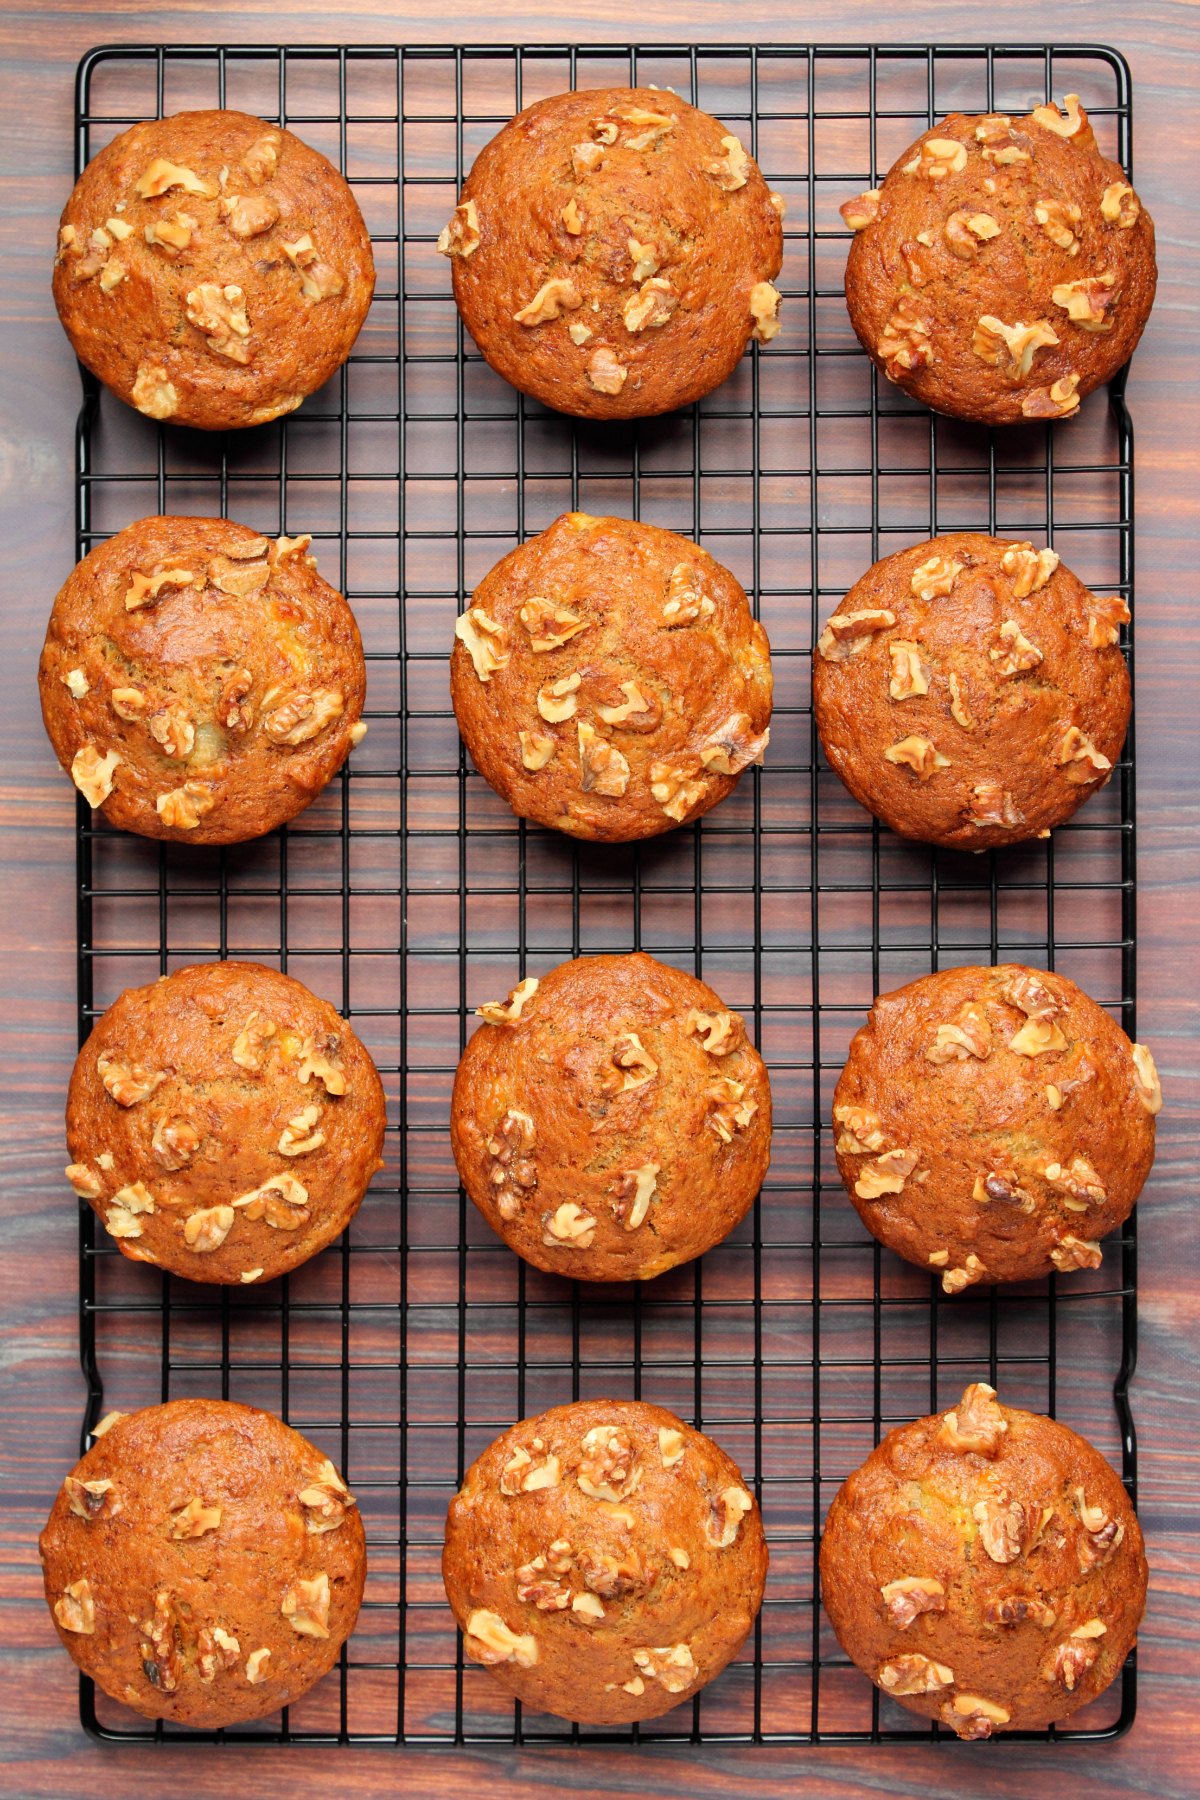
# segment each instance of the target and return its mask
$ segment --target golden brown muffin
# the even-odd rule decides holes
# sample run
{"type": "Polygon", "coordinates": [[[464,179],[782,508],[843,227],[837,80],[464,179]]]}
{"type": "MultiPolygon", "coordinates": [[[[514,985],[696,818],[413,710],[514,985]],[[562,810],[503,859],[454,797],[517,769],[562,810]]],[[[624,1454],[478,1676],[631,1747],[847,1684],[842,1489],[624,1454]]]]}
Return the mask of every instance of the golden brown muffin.
{"type": "Polygon", "coordinates": [[[956,1408],[893,1430],[841,1487],[828,1512],[820,1555],[822,1598],[838,1639],[855,1663],[885,1692],[915,1714],[937,1719],[963,1739],[987,1738],[995,1731],[1037,1729],[1064,1719],[1102,1693],[1123,1667],[1145,1607],[1147,1569],[1138,1521],[1119,1477],[1090,1443],[1050,1418],[997,1404],[992,1387],[972,1382],[956,1408]]]}
{"type": "Polygon", "coordinates": [[[767,1072],[738,1014],[729,1011],[706,983],[640,954],[587,956],[520,983],[505,1002],[489,1002],[459,1064],[452,1097],[451,1140],[461,1182],[490,1225],[519,1255],[541,1269],[587,1281],[644,1280],[698,1256],[723,1239],[742,1218],[759,1192],[769,1161],[771,1101],[767,1072]]]}
{"type": "Polygon", "coordinates": [[[297,1700],[332,1667],[358,1616],[366,1568],[364,1530],[353,1498],[335,1467],[307,1440],[268,1412],[220,1400],[189,1399],[105,1418],[94,1433],[96,1441],[61,1487],[40,1540],[45,1590],[60,1639],[80,1668],[110,1696],[146,1716],[209,1729],[261,1717],[297,1700]]]}
{"type": "Polygon", "coordinates": [[[1011,1281],[1100,1266],[1100,1239],[1125,1222],[1151,1169],[1161,1090],[1150,1050],[1131,1042],[1107,1012],[1064,976],[1011,963],[992,968],[960,967],[934,973],[875,1000],[866,1025],[856,1034],[835,1091],[833,1110],[838,1170],[867,1230],[910,1262],[941,1273],[944,1291],[955,1294],[973,1283],[1011,1281]]]}
{"type": "Polygon", "coordinates": [[[234,1284],[264,1281],[301,1264],[337,1237],[355,1214],[372,1175],[380,1168],[386,1113],[383,1090],[370,1055],[334,1008],[287,975],[258,964],[234,961],[193,966],[122,994],[96,1024],[76,1061],[67,1100],[68,1181],[102,1221],[124,1255],[199,1281],[234,1284]]]}
{"type": "Polygon", "coordinates": [[[580,837],[613,841],[646,838],[698,817],[731,792],[744,768],[762,760],[769,738],[772,678],[767,638],[736,579],[695,544],[657,526],[572,512],[501,560],[482,581],[457,625],[450,684],[459,727],[478,769],[519,815],[580,837]]]}
{"type": "Polygon", "coordinates": [[[53,293],[63,326],[79,358],[122,399],[152,418],[211,430],[257,425],[293,410],[346,360],[368,312],[376,279],[369,238],[353,193],[336,168],[292,133],[241,112],[206,109],[134,125],[99,152],[81,175],[61,216],[53,293]]]}
{"type": "Polygon", "coordinates": [[[517,1424],[490,1445],[471,1467],[449,1510],[442,1570],[448,1598],[464,1637],[465,1657],[486,1667],[498,1684],[528,1707],[584,1723],[619,1724],[659,1716],[695,1693],[726,1666],[745,1638],[761,1606],[768,1556],[759,1511],[735,1464],[714,1442],[662,1408],[634,1401],[597,1400],[563,1406],[517,1424]]]}
{"type": "Polygon", "coordinates": [[[269,540],[247,527],[217,518],[151,517],[135,523],[92,550],[68,577],[52,608],[39,674],[44,723],[60,761],[90,805],[111,824],[151,838],[225,845],[256,837],[291,818],[313,801],[364,734],[365,666],[358,627],[344,598],[318,575],[307,536],[269,540]]]}
{"type": "Polygon", "coordinates": [[[936,411],[993,424],[1069,417],[1084,397],[1120,369],[1135,349],[1152,307],[1156,283],[1154,227],[1118,164],[1103,157],[1077,96],[1069,95],[1065,118],[1055,105],[1036,107],[1028,117],[951,115],[919,138],[892,166],[881,189],[871,190],[840,208],[854,232],[844,286],[851,321],[864,348],[889,379],[936,411]]]}
{"type": "Polygon", "coordinates": [[[1117,640],[1130,611],[1120,597],[1097,598],[1047,549],[966,531],[932,539],[876,562],[841,601],[817,643],[813,664],[813,699],[817,725],[829,763],[859,802],[901,835],[969,852],[1047,835],[1108,781],[1124,741],[1131,708],[1130,677],[1117,640]]]}
{"type": "Polygon", "coordinates": [[[755,162],[723,125],[666,90],[612,88],[566,93],[541,100],[518,114],[478,155],[437,248],[452,261],[455,298],[466,325],[486,360],[514,386],[564,413],[600,419],[643,417],[686,405],[713,390],[731,374],[751,337],[767,343],[778,333],[780,295],[772,284],[782,262],[782,198],[769,190],[755,162]]]}

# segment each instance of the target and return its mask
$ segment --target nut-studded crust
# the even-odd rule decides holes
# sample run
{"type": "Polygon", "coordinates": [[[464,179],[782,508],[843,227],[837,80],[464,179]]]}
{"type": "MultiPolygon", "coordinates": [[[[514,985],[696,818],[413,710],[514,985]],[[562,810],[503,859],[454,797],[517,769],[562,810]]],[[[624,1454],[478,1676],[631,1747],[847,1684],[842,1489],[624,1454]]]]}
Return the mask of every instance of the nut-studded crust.
{"type": "Polygon", "coordinates": [[[714,389],[732,373],[753,333],[767,341],[778,329],[778,294],[771,285],[782,261],[781,200],[769,191],[757,166],[723,125],[666,90],[613,88],[561,94],[539,101],[516,116],[478,155],[439,247],[451,258],[455,296],[463,319],[487,361],[513,385],[563,412],[593,418],[644,417],[685,405],[714,389]]]}
{"type": "Polygon", "coordinates": [[[1149,1052],[1131,1042],[1103,1008],[1062,975],[1008,963],[994,968],[962,967],[935,973],[876,999],[865,1026],[855,1035],[834,1095],[833,1117],[839,1173],[865,1225],[883,1244],[940,1277],[949,1293],[979,1282],[1020,1280],[1100,1264],[1100,1240],[1126,1220],[1152,1167],[1160,1091],[1149,1052]]]}
{"type": "Polygon", "coordinates": [[[81,176],[62,214],[53,293],[65,329],[79,358],[122,399],[153,418],[206,429],[249,427],[291,412],[346,360],[368,312],[375,280],[370,242],[354,195],[336,168],[292,133],[241,112],[206,109],[134,125],[97,154],[81,176]]]}
{"type": "Polygon", "coordinates": [[[1128,671],[1117,640],[1129,612],[1120,597],[1096,597],[1050,552],[1027,543],[963,532],[944,535],[883,558],[864,574],[837,607],[813,654],[813,696],[817,726],[830,764],[859,802],[903,836],[973,852],[1046,834],[1066,819],[1109,779],[1124,741],[1132,701],[1128,671]]]}
{"type": "Polygon", "coordinates": [[[474,1462],[449,1509],[442,1569],[447,1595],[463,1634],[466,1658],[484,1665],[499,1684],[527,1706],[581,1722],[613,1725],[657,1716],[686,1700],[727,1666],[746,1636],[761,1605],[768,1558],[759,1511],[736,1466],[717,1444],[662,1408],[632,1401],[596,1400],[560,1407],[511,1427],[474,1462]]]}
{"type": "Polygon", "coordinates": [[[772,678],[767,638],[736,579],[698,546],[662,528],[629,520],[572,512],[504,558],[480,583],[460,624],[451,662],[451,692],[461,732],[480,772],[520,815],[579,837],[612,841],[652,836],[698,817],[730,793],[743,769],[764,756],[771,712],[772,678]]]}
{"type": "Polygon", "coordinates": [[[189,967],[121,995],[97,1023],[77,1058],[67,1100],[68,1181],[94,1210],[126,1256],[199,1281],[234,1285],[265,1280],[298,1266],[339,1235],[353,1216],[381,1160],[386,1108],[382,1087],[370,1055],[335,1009],[292,978],[256,963],[226,962],[189,967]]]}
{"type": "Polygon", "coordinates": [[[366,1569],[364,1531],[353,1497],[322,1452],[276,1417],[246,1405],[194,1398],[115,1416],[60,1489],[39,1542],[46,1596],[60,1639],[75,1661],[107,1694],[146,1716],[208,1729],[261,1717],[299,1699],[334,1663],[358,1616],[366,1569]]]}
{"type": "Polygon", "coordinates": [[[853,328],[872,359],[893,382],[938,412],[994,424],[1072,416],[1083,397],[1112,376],[1131,356],[1151,310],[1156,284],[1154,226],[1118,165],[1101,156],[1086,115],[1071,95],[1065,118],[1056,107],[1040,107],[1026,117],[953,114],[925,133],[897,159],[881,188],[847,202],[842,213],[855,232],[844,279],[853,328]]]}
{"type": "Polygon", "coordinates": [[[647,1279],[709,1250],[740,1221],[758,1193],[769,1161],[771,1102],[767,1072],[742,1023],[705,983],[642,954],[581,957],[515,989],[508,1005],[491,1004],[459,1063],[452,1100],[451,1139],[460,1179],[485,1218],[516,1252],[539,1268],[586,1281],[647,1279]]]}
{"type": "Polygon", "coordinates": [[[826,1521],[820,1556],[823,1601],[840,1643],[861,1670],[905,1707],[972,1739],[1007,1730],[1035,1729],[1065,1718],[1097,1697],[1118,1674],[1132,1645],[1145,1604],[1147,1569],[1139,1525],[1119,1476],[1088,1442],[1051,1418],[996,1404],[991,1387],[973,1383],[956,1407],[894,1430],[837,1492],[826,1521]]]}
{"type": "Polygon", "coordinates": [[[245,526],[221,519],[153,516],[129,526],[91,551],[73,571],[54,602],[39,671],[43,718],[59,760],[110,824],[147,836],[196,843],[231,843],[257,837],[299,813],[327,785],[361,735],[366,676],[359,629],[344,598],[317,574],[307,537],[267,539],[245,526]]]}

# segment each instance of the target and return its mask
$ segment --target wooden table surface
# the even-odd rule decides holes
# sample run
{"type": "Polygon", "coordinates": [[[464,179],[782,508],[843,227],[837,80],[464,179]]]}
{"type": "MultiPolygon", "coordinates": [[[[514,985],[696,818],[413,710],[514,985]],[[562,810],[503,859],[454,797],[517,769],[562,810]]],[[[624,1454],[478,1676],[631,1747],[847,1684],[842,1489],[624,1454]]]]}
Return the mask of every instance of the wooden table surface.
{"type": "MultiPolygon", "coordinates": [[[[869,1794],[1088,1796],[1143,1793],[1178,1800],[1200,1793],[1195,1677],[1200,1637],[1200,1560],[1194,1200],[1200,1055],[1194,964],[1200,814],[1194,722],[1200,697],[1200,622],[1196,600],[1200,362],[1197,350],[1200,14],[1175,0],[1064,2],[1054,16],[1057,40],[1114,44],[1133,66],[1137,186],[1157,221],[1161,273],[1158,302],[1128,384],[1137,440],[1139,862],[1140,920],[1139,1035],[1153,1043],[1167,1096],[1155,1173],[1140,1211],[1141,1352],[1132,1401],[1140,1430],[1141,1512],[1151,1563],[1151,1600],[1139,1650],[1140,1696],[1136,1726],[1121,1742],[1091,1746],[929,1746],[743,1751],[477,1751],[122,1749],[90,1742],[78,1728],[75,1671],[56,1643],[43,1604],[34,1540],[56,1485],[75,1457],[83,1390],[77,1362],[76,1211],[63,1192],[61,1102],[74,1050],[73,800],[42,738],[33,676],[48,606],[73,557],[72,430],[78,395],[77,372],[49,302],[48,273],[54,222],[71,181],[73,65],[92,43],[137,41],[318,42],[625,40],[639,27],[650,39],[868,41],[879,14],[862,0],[814,0],[801,17],[754,0],[737,7],[697,0],[687,9],[601,0],[565,11],[494,0],[486,7],[455,0],[433,20],[402,1],[341,0],[336,9],[306,0],[277,11],[241,0],[175,5],[44,4],[9,7],[0,23],[4,50],[3,161],[0,500],[6,574],[0,624],[0,664],[8,673],[0,773],[4,1070],[3,1363],[2,1653],[1,1786],[5,1795],[222,1796],[244,1787],[259,1794],[537,1794],[567,1784],[579,1795],[869,1794]]],[[[892,39],[1039,42],[1050,20],[1035,0],[969,10],[916,0],[886,22],[892,39]]]]}

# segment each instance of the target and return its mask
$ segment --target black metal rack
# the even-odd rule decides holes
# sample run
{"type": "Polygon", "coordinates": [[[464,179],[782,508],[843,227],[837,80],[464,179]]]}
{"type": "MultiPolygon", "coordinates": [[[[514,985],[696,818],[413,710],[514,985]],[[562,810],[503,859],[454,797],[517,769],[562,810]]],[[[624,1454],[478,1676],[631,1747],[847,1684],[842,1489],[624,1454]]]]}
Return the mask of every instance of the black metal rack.
{"type": "MultiPolygon", "coordinates": [[[[389,1095],[388,1163],[342,1244],[264,1289],[209,1291],[124,1261],[81,1208],[81,1333],[90,1429],[101,1412],[194,1393],[238,1398],[276,1410],[328,1449],[360,1498],[371,1556],[365,1607],[339,1670],[279,1720],[221,1734],[228,1741],[413,1743],[671,1742],[836,1743],[945,1737],[882,1699],[839,1653],[816,1596],[818,1524],[837,1485],[890,1426],[948,1403],[967,1379],[987,1377],[1010,1402],[1065,1415],[1135,1481],[1134,1431],[1125,1392],[1135,1361],[1135,1232],[1108,1241],[1102,1271],[946,1300],[930,1280],[867,1240],[842,1193],[823,1121],[846,1044],[876,991],[952,962],[1018,957],[1072,973],[1134,1031],[1133,740],[1112,783],[1050,841],[972,859],[901,843],[863,816],[819,758],[810,715],[807,660],[819,621],[876,556],[940,530],[967,526],[1052,542],[1088,584],[1132,599],[1132,435],[1120,381],[1066,425],[992,433],[930,416],[876,378],[851,334],[841,297],[841,200],[871,184],[914,135],[950,109],[1022,111],[1068,89],[1080,92],[1105,149],[1130,167],[1130,86],[1125,62],[1101,47],[642,46],[97,48],[79,65],[78,166],[127,123],[197,105],[231,105],[289,124],[346,170],[373,234],[380,279],[370,320],[346,368],[294,416],[250,433],[213,437],[152,426],[85,379],[77,446],[79,552],[144,513],[220,511],[270,532],[311,531],[322,568],[356,607],[369,656],[368,738],[334,785],[289,829],[226,852],[161,847],[107,830],[78,807],[80,1034],[122,988],[191,961],[235,954],[280,963],[339,1005],[374,1052],[389,1095]],[[492,375],[462,331],[433,242],[475,152],[521,104],[568,86],[634,81],[674,87],[737,130],[787,201],[783,335],[697,408],[632,426],[591,426],[546,413],[492,375]],[[446,1138],[450,1082],[474,1005],[571,954],[635,947],[697,970],[745,1013],[771,1068],[776,1118],[773,1165],[759,1204],[722,1247],[645,1287],[591,1289],[539,1274],[498,1245],[459,1192],[446,1138]],[[773,1557],[764,1613],[736,1664],[689,1705],[633,1731],[597,1731],[515,1712],[461,1656],[437,1572],[444,1509],[467,1463],[511,1420],[567,1399],[611,1392],[665,1403],[718,1437],[758,1486],[773,1557]],[[570,507],[642,515],[699,539],[739,574],[772,638],[777,701],[769,761],[699,825],[639,847],[591,848],[519,824],[466,763],[449,706],[446,659],[462,598],[499,555],[570,507]]],[[[116,1709],[84,1683],[81,1716],[96,1736],[145,1743],[182,1735],[116,1709]]],[[[1117,1687],[1059,1738],[1116,1736],[1134,1714],[1133,1661],[1117,1687]]]]}

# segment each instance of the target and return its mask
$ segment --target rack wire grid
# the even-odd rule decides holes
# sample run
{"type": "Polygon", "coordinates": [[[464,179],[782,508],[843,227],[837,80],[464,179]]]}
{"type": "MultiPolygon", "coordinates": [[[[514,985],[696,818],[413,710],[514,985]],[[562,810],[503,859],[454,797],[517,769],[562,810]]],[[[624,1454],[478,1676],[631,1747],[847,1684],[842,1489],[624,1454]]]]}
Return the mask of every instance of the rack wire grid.
{"type": "MultiPolygon", "coordinates": [[[[147,512],[221,512],[271,533],[304,531],[357,612],[369,657],[368,738],[327,791],[285,831],[223,851],[156,845],[108,830],[80,803],[78,833],[80,1036],[121,989],[193,961],[238,954],[282,966],[337,1003],[375,1054],[388,1094],[387,1164],[340,1245],[264,1288],[208,1290],[125,1261],[81,1208],[81,1342],[91,1428],[100,1412],[189,1395],[231,1397],[279,1412],[332,1455],[359,1496],[371,1563],[361,1621],[335,1673],[277,1719],[220,1734],[229,1740],[440,1745],[550,1742],[839,1743],[939,1737],[878,1693],[842,1656],[819,1604],[816,1556],[822,1514],[840,1482],[891,1426],[950,1403],[968,1379],[988,1378],[1008,1402],[1066,1416],[1135,1482],[1134,1430],[1125,1392],[1135,1357],[1135,1232],[1108,1240],[1102,1271],[955,1297],[866,1238],[839,1185],[825,1122],[843,1053],[875,994],[942,965],[1016,958],[1069,972],[1134,1031],[1134,850],[1131,742],[1112,782],[1051,839],[973,858],[901,842],[861,813],[820,758],[810,711],[809,656],[819,625],[852,581],[879,555],[945,529],[972,528],[1052,543],[1088,585],[1132,598],[1132,437],[1120,380],[1068,425],[988,431],[932,416],[878,379],[851,334],[842,297],[842,200],[874,182],[913,137],[950,109],[1022,111],[1068,89],[1081,94],[1105,150],[1130,167],[1130,83],[1123,59],[1103,47],[638,46],[98,48],[78,73],[78,165],[130,122],[195,106],[235,106],[291,126],[346,171],[373,234],[380,285],[349,364],[295,414],[251,432],[215,437],[152,425],[85,380],[78,438],[78,553],[147,512]],[[636,82],[669,86],[729,123],[786,198],[783,335],[695,408],[626,426],[573,422],[526,400],[489,371],[460,325],[435,241],[475,152],[521,105],[569,86],[636,82]],[[493,1237],[459,1191],[446,1130],[453,1072],[477,1004],[572,955],[639,948],[699,973],[745,1014],[770,1067],[776,1110],[772,1169],[753,1214],[705,1258],[640,1287],[576,1285],[529,1268],[493,1237]],[[516,1710],[462,1654],[438,1574],[444,1512],[466,1466],[502,1428],[553,1403],[607,1395],[640,1397],[676,1409],[732,1452],[759,1495],[773,1559],[761,1618],[733,1666],[688,1704],[639,1728],[603,1732],[516,1710]],[[738,574],[772,638],[777,700],[768,762],[701,823],[639,846],[594,847],[519,823],[467,763],[448,700],[448,652],[463,597],[500,555],[569,508],[645,517],[697,539],[738,574]]],[[[1106,1697],[1051,1737],[1114,1737],[1134,1717],[1133,1662],[1106,1697]]],[[[99,1737],[153,1742],[179,1734],[115,1708],[84,1683],[82,1720],[99,1737]]]]}

